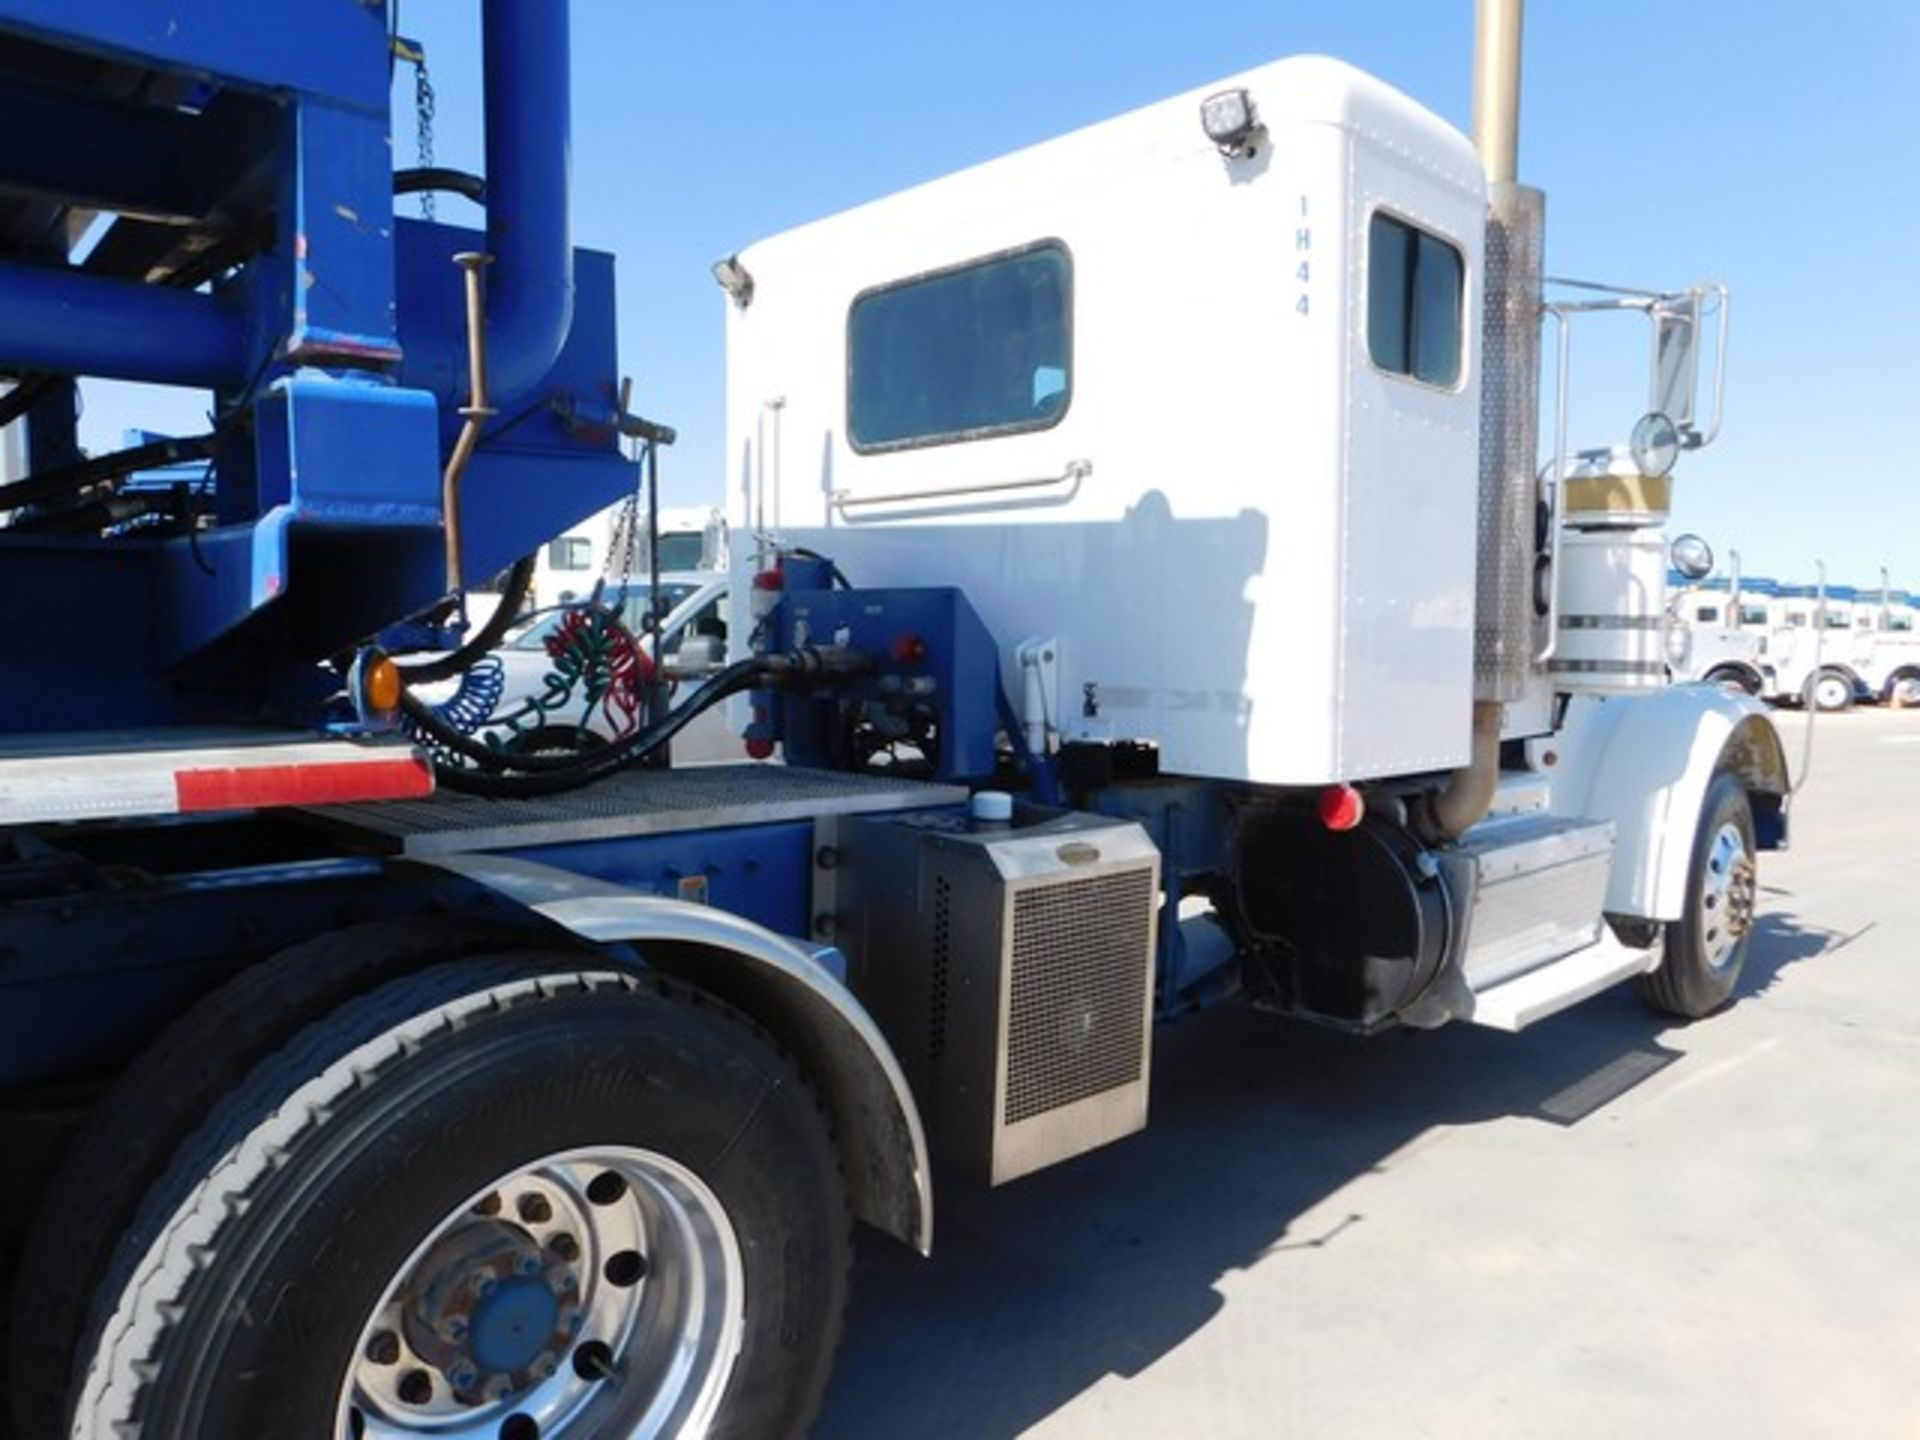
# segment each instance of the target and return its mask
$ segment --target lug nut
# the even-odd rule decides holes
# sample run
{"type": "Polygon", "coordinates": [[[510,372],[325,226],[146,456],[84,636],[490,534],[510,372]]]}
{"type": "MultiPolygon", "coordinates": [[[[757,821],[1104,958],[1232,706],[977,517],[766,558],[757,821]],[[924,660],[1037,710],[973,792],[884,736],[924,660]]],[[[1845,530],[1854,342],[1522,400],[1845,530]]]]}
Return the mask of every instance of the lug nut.
{"type": "Polygon", "coordinates": [[[466,1319],[458,1315],[447,1316],[439,1326],[437,1332],[442,1339],[452,1344],[459,1344],[466,1338],[469,1327],[466,1319]]]}
{"type": "Polygon", "coordinates": [[[483,1216],[493,1216],[498,1214],[502,1207],[502,1201],[498,1193],[489,1193],[474,1205],[473,1209],[475,1214],[483,1216]]]}
{"type": "Polygon", "coordinates": [[[450,1383],[457,1391],[470,1391],[478,1382],[479,1376],[472,1364],[464,1361],[456,1364],[448,1375],[450,1383]]]}
{"type": "Polygon", "coordinates": [[[547,1240],[547,1247],[549,1251],[564,1262],[571,1263],[577,1260],[580,1254],[579,1244],[572,1235],[565,1232],[558,1232],[547,1240]]]}
{"type": "Polygon", "coordinates": [[[383,1330],[374,1333],[368,1340],[365,1351],[366,1358],[372,1363],[385,1366],[396,1363],[400,1354],[400,1343],[397,1335],[393,1331],[383,1330]]]}
{"type": "Polygon", "coordinates": [[[520,1218],[528,1224],[546,1224],[552,1219],[552,1206],[545,1196],[531,1193],[521,1196],[516,1205],[520,1218]]]}

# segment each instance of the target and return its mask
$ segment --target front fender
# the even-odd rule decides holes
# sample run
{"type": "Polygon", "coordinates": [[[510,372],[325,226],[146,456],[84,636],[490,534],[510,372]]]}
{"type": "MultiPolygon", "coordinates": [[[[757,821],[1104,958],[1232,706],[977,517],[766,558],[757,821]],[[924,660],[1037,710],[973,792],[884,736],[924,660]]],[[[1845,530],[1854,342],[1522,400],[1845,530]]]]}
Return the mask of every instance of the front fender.
{"type": "Polygon", "coordinates": [[[1784,798],[1790,789],[1785,747],[1766,709],[1754,700],[1705,683],[1676,685],[1639,695],[1613,697],[1573,696],[1561,731],[1550,744],[1556,755],[1551,807],[1555,813],[1613,821],[1616,842],[1605,908],[1609,913],[1672,921],[1682,916],[1695,833],[1708,786],[1721,769],[1737,774],[1756,801],[1756,818],[1764,849],[1784,844],[1784,798]]]}
{"type": "Polygon", "coordinates": [[[789,940],[726,911],[635,892],[604,881],[522,859],[474,852],[421,860],[481,885],[581,939],[600,945],[632,943],[645,965],[697,985],[733,1005],[775,1035],[818,1086],[832,1116],[856,1217],[927,1254],[932,1233],[931,1174],[922,1119],[897,1058],[865,1008],[811,953],[789,940]]]}

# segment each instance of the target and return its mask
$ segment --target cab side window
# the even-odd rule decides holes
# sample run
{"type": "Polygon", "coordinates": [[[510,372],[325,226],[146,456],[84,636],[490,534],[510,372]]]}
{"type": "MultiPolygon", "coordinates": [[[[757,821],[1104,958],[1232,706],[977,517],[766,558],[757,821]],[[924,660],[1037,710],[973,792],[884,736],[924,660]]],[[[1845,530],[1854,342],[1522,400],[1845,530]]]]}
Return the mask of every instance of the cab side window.
{"type": "Polygon", "coordinates": [[[1461,251],[1448,241],[1383,212],[1375,212],[1369,226],[1367,326],[1368,348],[1373,364],[1382,371],[1446,389],[1456,385],[1461,377],[1464,341],[1463,322],[1464,262],[1461,251]]]}

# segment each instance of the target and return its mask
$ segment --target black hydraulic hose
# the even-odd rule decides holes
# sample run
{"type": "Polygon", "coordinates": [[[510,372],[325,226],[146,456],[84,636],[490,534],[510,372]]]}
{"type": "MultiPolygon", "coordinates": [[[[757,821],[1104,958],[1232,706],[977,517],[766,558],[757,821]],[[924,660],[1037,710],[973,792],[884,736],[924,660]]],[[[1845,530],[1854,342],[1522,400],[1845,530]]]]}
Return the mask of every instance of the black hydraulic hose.
{"type": "Polygon", "coordinates": [[[161,439],[116,452],[93,457],[57,469],[42,472],[0,487],[0,511],[45,501],[112,480],[141,469],[207,458],[213,451],[219,438],[218,431],[192,437],[161,439]]]}
{"type": "Polygon", "coordinates": [[[399,170],[394,173],[394,194],[398,196],[427,192],[444,192],[456,194],[484,207],[486,201],[486,185],[481,176],[451,168],[427,166],[399,170]]]}
{"type": "Polygon", "coordinates": [[[637,761],[668,742],[699,714],[732,695],[759,683],[773,666],[766,657],[754,657],[727,667],[702,685],[657,723],[628,735],[605,748],[576,756],[512,755],[493,750],[445,723],[432,709],[412,695],[403,693],[402,706],[406,715],[429,738],[463,756],[493,768],[484,772],[451,766],[437,766],[437,780],[451,790],[493,798],[535,798],[577,788],[603,778],[637,761]]]}
{"type": "Polygon", "coordinates": [[[518,617],[536,572],[536,556],[530,554],[517,562],[512,568],[498,605],[485,623],[457,649],[433,661],[398,665],[406,684],[426,684],[450,678],[465,671],[498,645],[507,630],[518,617]]]}

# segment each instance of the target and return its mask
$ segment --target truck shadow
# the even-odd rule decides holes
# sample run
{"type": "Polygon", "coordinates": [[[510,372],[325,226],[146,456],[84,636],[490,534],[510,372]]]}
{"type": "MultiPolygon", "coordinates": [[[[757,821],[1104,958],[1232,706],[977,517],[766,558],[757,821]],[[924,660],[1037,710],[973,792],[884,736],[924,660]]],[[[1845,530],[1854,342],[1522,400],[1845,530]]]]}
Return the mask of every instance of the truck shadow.
{"type": "MultiPolygon", "coordinates": [[[[1108,1374],[1135,1375],[1200,1330],[1223,1305],[1215,1281],[1267,1257],[1298,1264],[1302,1253],[1347,1243],[1365,1223],[1358,1213],[1294,1234],[1293,1221],[1360,1175],[1391,1170],[1396,1152],[1430,1129],[1518,1116],[1571,1126],[1684,1055],[1659,1043],[1666,1026],[1624,986],[1515,1036],[1462,1027],[1361,1039],[1229,1006],[1156,1033],[1153,1123],[1144,1134],[993,1193],[951,1182],[940,1193],[932,1261],[863,1232],[857,1245],[853,1310],[816,1440],[995,1440],[1019,1435],[1108,1374]]],[[[1770,989],[1783,970],[1845,938],[1772,915],[1758,929],[1735,1007],[1770,989]]]]}

